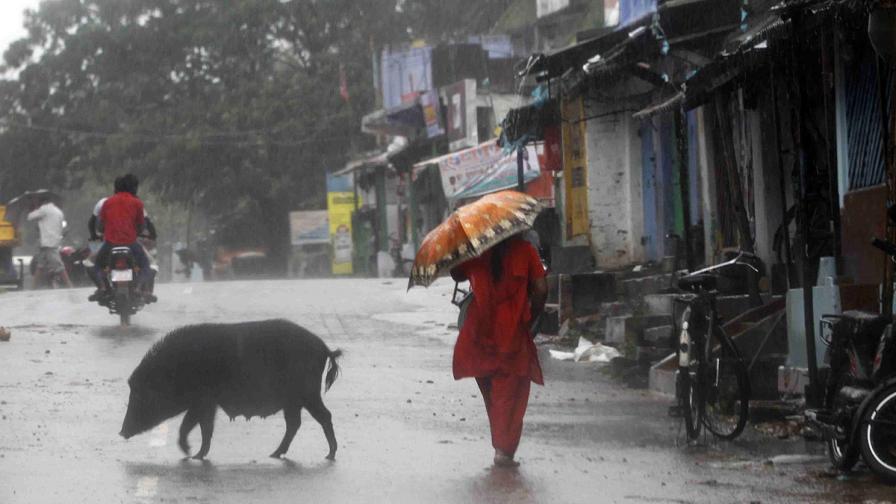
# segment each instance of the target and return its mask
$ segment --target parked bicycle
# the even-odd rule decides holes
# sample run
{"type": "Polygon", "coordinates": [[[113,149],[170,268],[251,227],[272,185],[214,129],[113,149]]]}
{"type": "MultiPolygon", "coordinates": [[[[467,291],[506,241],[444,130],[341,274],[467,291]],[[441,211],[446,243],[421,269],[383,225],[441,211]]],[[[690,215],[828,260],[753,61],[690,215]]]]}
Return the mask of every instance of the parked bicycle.
{"type": "Polygon", "coordinates": [[[688,440],[696,440],[704,427],[716,437],[728,440],[733,439],[741,434],[747,422],[750,396],[748,373],[745,362],[733,341],[722,328],[716,304],[718,274],[722,269],[731,266],[747,267],[759,272],[751,265],[741,261],[746,254],[742,251],[732,260],[691,273],[678,280],[679,289],[693,294],[682,313],[680,325],[678,354],[679,362],[676,391],[678,411],[684,418],[688,440]]]}

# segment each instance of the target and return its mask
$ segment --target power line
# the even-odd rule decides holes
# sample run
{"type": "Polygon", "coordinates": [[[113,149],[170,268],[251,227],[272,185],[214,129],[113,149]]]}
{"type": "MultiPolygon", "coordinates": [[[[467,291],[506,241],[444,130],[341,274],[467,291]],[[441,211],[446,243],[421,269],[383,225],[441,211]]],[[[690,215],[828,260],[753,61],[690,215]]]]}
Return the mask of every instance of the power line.
{"type": "MultiPolygon", "coordinates": [[[[272,128],[235,132],[193,133],[187,134],[151,134],[135,132],[112,132],[18,123],[6,120],[2,124],[7,127],[65,135],[95,138],[130,138],[147,142],[198,141],[200,145],[217,146],[301,146],[315,143],[341,140],[345,139],[346,135],[326,138],[307,138],[303,140],[287,141],[258,138],[251,140],[234,141],[228,140],[211,140],[218,138],[227,137],[232,138],[256,136],[260,133],[271,133],[287,127],[287,125],[272,128]]],[[[346,112],[319,118],[317,122],[346,115],[346,112]]]]}

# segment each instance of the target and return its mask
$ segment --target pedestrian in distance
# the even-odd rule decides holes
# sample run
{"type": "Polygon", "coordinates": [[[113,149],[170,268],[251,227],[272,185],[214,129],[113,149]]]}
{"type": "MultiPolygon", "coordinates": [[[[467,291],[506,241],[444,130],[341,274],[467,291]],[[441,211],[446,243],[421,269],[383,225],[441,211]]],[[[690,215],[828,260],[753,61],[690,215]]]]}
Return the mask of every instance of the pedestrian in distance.
{"type": "Polygon", "coordinates": [[[40,238],[40,249],[35,257],[36,267],[33,283],[38,289],[45,281],[49,280],[51,286],[55,277],[61,277],[66,286],[71,288],[72,284],[66,271],[60,255],[60,248],[63,238],[65,223],[64,213],[52,202],[49,194],[39,194],[30,212],[27,216],[27,221],[37,221],[40,238]]]}
{"type": "Polygon", "coordinates": [[[481,255],[462,263],[451,270],[451,277],[458,282],[469,280],[473,295],[454,350],[453,369],[455,379],[472,377],[476,379],[484,400],[495,451],[494,462],[496,466],[513,467],[520,465],[514,459],[521,437],[525,412],[527,408],[531,382],[543,385],[543,376],[533,339],[532,324],[543,310],[547,295],[546,275],[535,247],[517,234],[499,243],[481,255]]]}

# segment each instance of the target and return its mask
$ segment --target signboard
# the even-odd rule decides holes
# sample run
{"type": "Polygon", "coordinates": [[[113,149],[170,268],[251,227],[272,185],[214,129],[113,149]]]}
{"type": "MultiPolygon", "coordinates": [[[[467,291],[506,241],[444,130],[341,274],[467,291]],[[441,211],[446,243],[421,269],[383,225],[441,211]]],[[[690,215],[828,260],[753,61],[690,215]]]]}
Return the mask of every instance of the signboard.
{"type": "Polygon", "coordinates": [[[423,111],[424,121],[428,138],[433,138],[444,134],[445,131],[441,123],[441,110],[438,93],[434,90],[430,90],[420,95],[420,104],[423,111]]]}
{"type": "Polygon", "coordinates": [[[604,26],[609,27],[615,26],[619,24],[620,14],[620,0],[604,0],[604,26]]]}
{"type": "MultiPolygon", "coordinates": [[[[516,188],[518,184],[517,152],[515,151],[498,158],[484,173],[470,180],[454,198],[460,199],[474,197],[502,190],[516,188]]],[[[525,152],[523,177],[525,184],[540,177],[541,173],[537,151],[534,146],[527,146],[525,152]]]]}
{"type": "Polygon", "coordinates": [[[649,14],[656,12],[657,8],[657,0],[618,0],[619,22],[619,26],[625,26],[649,14]]]}
{"type": "Polygon", "coordinates": [[[561,10],[569,6],[571,0],[536,0],[536,7],[537,19],[561,10]]]}
{"type": "Polygon", "coordinates": [[[590,226],[588,210],[586,139],[585,132],[584,107],[582,98],[572,100],[563,100],[562,105],[562,130],[563,172],[565,188],[565,209],[566,239],[572,238],[576,236],[588,234],[590,226]]]}
{"type": "Polygon", "coordinates": [[[469,185],[470,181],[482,175],[503,156],[501,148],[493,141],[489,141],[477,146],[423,162],[415,165],[415,172],[431,164],[437,164],[440,172],[443,190],[446,198],[450,199],[455,197],[459,192],[469,185]]]}
{"type": "Polygon", "coordinates": [[[383,109],[390,109],[414,100],[418,94],[432,88],[432,47],[424,46],[422,47],[410,47],[397,50],[384,49],[382,53],[382,79],[383,109]]]}
{"type": "Polygon", "coordinates": [[[336,275],[347,275],[353,273],[352,214],[355,208],[355,199],[353,183],[353,173],[340,176],[327,175],[327,191],[329,234],[329,240],[332,245],[333,254],[332,259],[332,273],[336,275]]]}
{"type": "Polygon", "coordinates": [[[467,79],[442,88],[445,105],[447,109],[447,123],[446,127],[450,150],[454,151],[467,147],[472,147],[478,144],[478,134],[476,114],[476,98],[477,94],[476,81],[472,79],[467,79]]]}
{"type": "Polygon", "coordinates": [[[294,211],[289,213],[291,242],[293,246],[299,246],[319,244],[326,244],[330,242],[330,235],[328,221],[328,210],[313,210],[311,211],[294,211]]]}

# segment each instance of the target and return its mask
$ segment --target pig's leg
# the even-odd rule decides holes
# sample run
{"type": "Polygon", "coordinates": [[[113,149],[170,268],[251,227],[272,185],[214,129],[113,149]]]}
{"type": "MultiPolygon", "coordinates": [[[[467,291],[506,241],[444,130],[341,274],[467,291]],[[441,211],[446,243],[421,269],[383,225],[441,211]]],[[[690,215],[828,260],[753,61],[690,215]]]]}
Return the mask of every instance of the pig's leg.
{"type": "Polygon", "coordinates": [[[199,452],[193,458],[201,461],[208,453],[210,448],[210,444],[214,428],[214,419],[217,407],[217,404],[205,404],[198,411],[198,422],[201,430],[202,442],[199,452]]]}
{"type": "Polygon", "coordinates": [[[189,456],[190,454],[190,449],[188,441],[188,435],[199,422],[198,413],[198,408],[192,406],[186,413],[182,421],[179,431],[179,438],[178,445],[185,454],[189,456]]]}
{"type": "Polygon", "coordinates": [[[287,452],[293,439],[300,427],[301,423],[301,406],[289,406],[284,408],[284,416],[286,423],[286,432],[282,441],[278,448],[270,456],[273,458],[279,458],[287,452]]]}
{"type": "Polygon", "coordinates": [[[331,460],[335,460],[335,455],[337,448],[337,444],[332,423],[332,417],[330,411],[324,405],[320,397],[318,396],[305,405],[309,412],[313,417],[323,428],[329,447],[329,453],[326,458],[331,460]]]}

